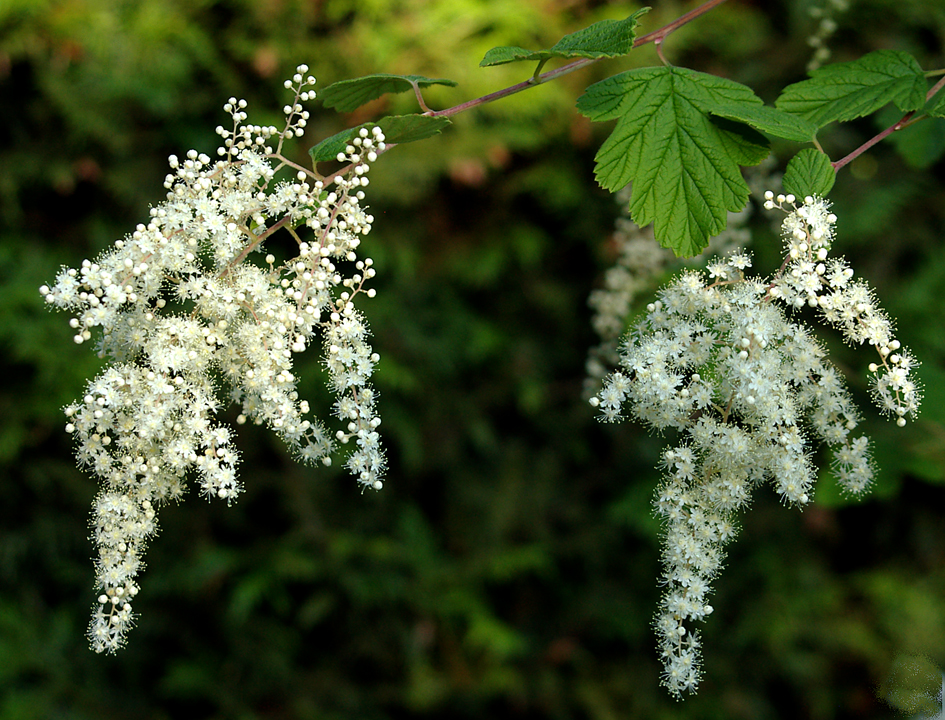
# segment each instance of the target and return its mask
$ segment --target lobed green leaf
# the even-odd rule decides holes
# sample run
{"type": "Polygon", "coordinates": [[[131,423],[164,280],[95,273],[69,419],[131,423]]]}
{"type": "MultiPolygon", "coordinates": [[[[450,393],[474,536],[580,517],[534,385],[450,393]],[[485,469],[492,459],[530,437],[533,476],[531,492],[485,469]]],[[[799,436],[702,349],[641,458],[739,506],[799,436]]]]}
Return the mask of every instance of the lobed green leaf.
{"type": "Polygon", "coordinates": [[[417,75],[397,75],[380,73],[334,83],[319,92],[318,96],[325,106],[343,112],[350,112],[367,103],[389,93],[402,93],[417,87],[426,87],[434,85],[456,86],[456,82],[448,79],[433,79],[417,75]]]}
{"type": "Polygon", "coordinates": [[[782,185],[786,193],[790,193],[799,198],[816,195],[824,198],[833,186],[836,178],[836,173],[829,159],[826,154],[813,148],[806,148],[797,153],[788,163],[782,181],[782,185]]]}
{"type": "Polygon", "coordinates": [[[618,120],[614,130],[597,153],[595,174],[600,185],[614,192],[632,182],[630,209],[634,222],[644,227],[653,221],[656,240],[682,257],[698,254],[707,246],[709,237],[724,230],[728,212],[741,210],[750,195],[739,166],[757,164],[769,154],[765,139],[744,125],[713,117],[746,106],[764,107],[762,101],[747,87],[733,81],[682,68],[662,67],[627,71],[590,86],[576,104],[579,111],[593,121],[618,120]]]}
{"type": "Polygon", "coordinates": [[[767,135],[797,142],[810,142],[815,136],[818,128],[814,123],[804,118],[767,106],[750,103],[744,103],[737,105],[725,106],[715,110],[713,114],[722,117],[744,123],[767,135]]]}
{"type": "Polygon", "coordinates": [[[382,127],[387,145],[402,144],[422,140],[438,134],[452,122],[448,118],[413,114],[407,115],[385,117],[376,122],[369,122],[340,132],[323,140],[308,150],[313,163],[335,160],[338,154],[344,152],[346,147],[362,128],[370,129],[376,125],[382,127]]]}
{"type": "Polygon", "coordinates": [[[814,71],[810,79],[788,86],[775,103],[777,108],[813,122],[818,128],[835,121],[848,121],[871,113],[892,102],[904,112],[915,111],[924,105],[927,83],[921,68],[913,57],[905,52],[880,49],[854,61],[829,65],[814,71]]]}
{"type": "Polygon", "coordinates": [[[602,20],[583,29],[567,35],[550,48],[539,51],[532,51],[516,46],[506,46],[493,48],[488,51],[480,63],[480,67],[494,66],[517,61],[535,61],[543,63],[551,58],[611,58],[625,55],[632,51],[638,17],[650,9],[646,7],[639,10],[623,20],[602,20]]]}

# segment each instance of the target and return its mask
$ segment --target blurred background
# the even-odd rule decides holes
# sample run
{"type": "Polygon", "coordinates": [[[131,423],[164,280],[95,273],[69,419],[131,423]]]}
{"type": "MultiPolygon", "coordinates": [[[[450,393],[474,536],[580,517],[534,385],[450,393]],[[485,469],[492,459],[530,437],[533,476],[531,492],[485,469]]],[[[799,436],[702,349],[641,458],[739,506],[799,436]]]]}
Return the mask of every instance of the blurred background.
{"type": "MultiPolygon", "coordinates": [[[[377,299],[364,304],[382,360],[376,377],[391,472],[383,492],[362,494],[343,470],[298,467],[268,431],[242,427],[238,438],[246,492],[233,508],[192,497],[161,512],[162,533],[150,545],[129,646],[115,658],[91,653],[84,635],[93,595],[88,519],[96,483],[75,468],[61,410],[100,366],[88,347],[73,344],[67,315],[46,312],[37,288],[132,230],[162,198],[167,155],[194,148],[212,154],[228,96],[247,98],[252,123],[278,122],[285,79],[306,62],[321,86],[376,71],[452,78],[459,86],[424,93],[431,107],[446,108],[525,79],[531,66],[476,67],[487,49],[503,44],[540,49],[595,21],[629,16],[637,4],[598,0],[0,0],[0,361],[4,379],[0,397],[0,718],[465,719],[851,719],[931,716],[945,663],[945,177],[943,121],[923,122],[878,146],[841,173],[832,195],[839,220],[837,244],[898,320],[899,338],[923,360],[924,416],[901,430],[876,415],[865,390],[869,350],[848,348],[827,332],[823,337],[863,405],[880,470],[874,492],[857,503],[842,499],[826,476],[805,512],[782,508],[769,488],[759,490],[712,598],[716,611],[704,626],[705,677],[698,696],[676,703],[661,688],[651,621],[659,595],[659,527],[649,511],[662,441],[630,423],[601,427],[582,396],[586,352],[595,342],[586,298],[615,256],[611,237],[619,206],[593,181],[593,155],[610,127],[592,127],[572,107],[585,86],[617,71],[658,62],[652,46],[463,115],[438,138],[395,149],[375,164],[367,198],[377,222],[364,247],[377,265],[377,299]]],[[[770,103],[784,85],[804,79],[825,2],[732,2],[674,33],[664,47],[671,62],[748,83],[770,103]]],[[[826,43],[838,61],[884,47],[911,52],[927,70],[945,66],[945,2],[853,0],[826,43]]],[[[304,164],[308,147],[329,134],[389,112],[413,112],[406,95],[385,98],[344,117],[313,105],[309,133],[291,152],[304,164]]],[[[821,132],[824,149],[837,160],[899,117],[895,111],[821,132]]],[[[758,211],[752,218],[757,269],[775,270],[781,249],[769,217],[758,211]]],[[[329,401],[315,353],[297,362],[304,392],[325,415],[329,401]]],[[[673,20],[696,3],[655,2],[639,34],[673,20]]],[[[781,168],[798,146],[776,144],[773,150],[781,168]]]]}

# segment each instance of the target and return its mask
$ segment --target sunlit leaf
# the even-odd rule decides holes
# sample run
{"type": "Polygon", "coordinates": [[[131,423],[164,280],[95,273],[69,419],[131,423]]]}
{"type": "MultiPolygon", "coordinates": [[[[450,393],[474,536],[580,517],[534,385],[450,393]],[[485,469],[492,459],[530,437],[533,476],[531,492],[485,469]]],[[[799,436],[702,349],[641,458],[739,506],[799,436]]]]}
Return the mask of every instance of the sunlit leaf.
{"type": "Polygon", "coordinates": [[[642,8],[623,20],[604,20],[565,36],[550,48],[538,51],[531,51],[520,47],[510,46],[491,48],[480,63],[481,67],[494,66],[517,61],[534,61],[543,62],[551,58],[590,58],[617,57],[628,54],[632,50],[638,17],[650,9],[642,8]]]}
{"type": "Polygon", "coordinates": [[[706,247],[709,237],[724,230],[728,211],[738,211],[745,205],[749,192],[739,166],[757,164],[769,154],[764,139],[743,125],[712,120],[711,114],[746,105],[761,108],[762,102],[746,85],[682,68],[662,67],[627,71],[590,86],[578,102],[578,111],[595,121],[617,119],[616,128],[597,153],[595,175],[602,186],[614,192],[632,182],[630,208],[633,221],[644,227],[653,221],[655,235],[659,243],[680,255],[693,256],[706,247]]]}

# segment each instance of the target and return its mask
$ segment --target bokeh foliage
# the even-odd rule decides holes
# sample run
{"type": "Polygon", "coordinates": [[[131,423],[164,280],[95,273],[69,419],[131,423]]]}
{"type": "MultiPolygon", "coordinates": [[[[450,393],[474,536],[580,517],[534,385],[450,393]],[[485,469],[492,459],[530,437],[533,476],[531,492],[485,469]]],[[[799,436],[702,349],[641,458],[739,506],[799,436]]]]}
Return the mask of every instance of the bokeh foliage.
{"type": "MultiPolygon", "coordinates": [[[[601,428],[581,397],[584,355],[593,340],[585,298],[607,264],[616,205],[593,184],[593,155],[608,128],[592,128],[572,107],[584,87],[614,71],[657,62],[651,47],[467,114],[442,136],[393,151],[375,165],[368,199],[378,221],[368,243],[378,268],[378,298],[365,306],[382,359],[377,379],[392,472],[383,493],[362,495],[341,471],[299,468],[269,434],[249,427],[239,434],[247,492],[233,509],[194,498],[162,512],[163,533],[151,544],[131,644],[117,658],[94,656],[83,640],[92,583],[87,509],[97,488],[73,466],[60,408],[80,393],[99,361],[71,341],[65,316],[46,313],[36,287],[131,230],[161,196],[167,154],[212,150],[226,97],[246,97],[256,123],[274,121],[283,102],[281,80],[304,61],[323,84],[377,71],[451,78],[460,84],[424,93],[432,107],[447,107],[524,79],[528,71],[514,64],[480,70],[478,60],[493,46],[549,47],[565,34],[601,19],[626,17],[638,6],[594,0],[4,0],[0,5],[0,341],[5,382],[0,395],[0,718],[595,718],[894,718],[879,696],[903,657],[922,656],[945,668],[945,299],[943,126],[921,123],[874,149],[841,174],[833,193],[840,246],[899,321],[899,336],[920,356],[927,397],[923,419],[902,431],[878,418],[870,422],[881,470],[875,494],[851,505],[825,483],[802,515],[761,494],[731,551],[704,634],[707,676],[697,697],[676,704],[659,688],[651,620],[658,594],[658,529],[649,512],[660,442],[629,424],[601,428]]],[[[784,85],[803,78],[813,24],[807,2],[749,3],[732,0],[671,37],[664,48],[671,62],[746,82],[770,102],[784,85]]],[[[945,12],[939,2],[864,0],[852,3],[830,43],[837,61],[883,47],[910,51],[927,70],[945,65],[945,12]]],[[[302,163],[309,144],[387,111],[413,112],[409,93],[342,116],[314,108],[309,136],[294,150],[302,163]]],[[[836,159],[896,119],[895,113],[823,132],[824,148],[836,159]]],[[[776,267],[779,247],[760,212],[756,217],[756,267],[776,267]]],[[[861,395],[866,355],[828,339],[861,395]]],[[[692,4],[655,3],[640,32],[666,24],[692,4]]],[[[298,365],[309,397],[325,397],[318,361],[298,365]]],[[[782,167],[794,146],[778,144],[782,167]]]]}

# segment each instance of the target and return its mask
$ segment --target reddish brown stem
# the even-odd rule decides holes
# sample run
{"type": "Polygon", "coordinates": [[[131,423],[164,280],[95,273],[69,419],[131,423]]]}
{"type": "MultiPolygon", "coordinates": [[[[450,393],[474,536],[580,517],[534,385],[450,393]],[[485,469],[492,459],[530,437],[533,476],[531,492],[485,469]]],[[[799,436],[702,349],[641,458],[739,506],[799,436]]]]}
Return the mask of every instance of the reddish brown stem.
{"type": "Polygon", "coordinates": [[[636,39],[633,46],[635,48],[650,42],[660,42],[671,33],[680,27],[711,10],[727,0],[709,0],[696,8],[681,16],[676,20],[661,28],[648,34],[636,39]]]}
{"type": "Polygon", "coordinates": [[[267,238],[273,233],[287,224],[290,220],[290,216],[286,216],[268,228],[262,233],[254,238],[241,252],[238,256],[234,258],[220,274],[220,278],[225,277],[233,268],[237,266],[257,247],[267,238]]]}
{"type": "MultiPolygon", "coordinates": [[[[560,77],[597,62],[603,58],[583,58],[556,69],[541,74],[512,86],[444,110],[427,112],[426,115],[448,117],[481,105],[515,94],[531,87],[560,77]]],[[[663,27],[636,39],[632,45],[634,49],[653,42],[662,42],[667,36],[678,28],[718,6],[727,0],[710,0],[663,27]]]]}
{"type": "MultiPolygon", "coordinates": [[[[904,115],[901,119],[872,138],[838,161],[831,163],[835,171],[838,170],[851,162],[870,148],[894,132],[901,129],[909,124],[915,114],[915,110],[904,115]]],[[[927,92],[926,103],[945,86],[945,77],[943,77],[927,92]]]]}
{"type": "MultiPolygon", "coordinates": [[[[604,58],[585,58],[574,61],[563,66],[538,75],[506,88],[446,109],[437,111],[427,110],[420,96],[419,89],[414,88],[426,116],[437,117],[450,117],[471,109],[506,97],[573,72],[599,61],[604,58]]],[[[636,39],[631,46],[635,49],[649,43],[661,43],[667,36],[680,27],[715,8],[727,0],[710,0],[681,16],[674,21],[661,28],[636,39]]],[[[349,165],[326,177],[324,181],[326,186],[336,177],[346,174],[351,169],[349,165]]],[[[379,154],[393,148],[396,144],[390,144],[379,154]]]]}

